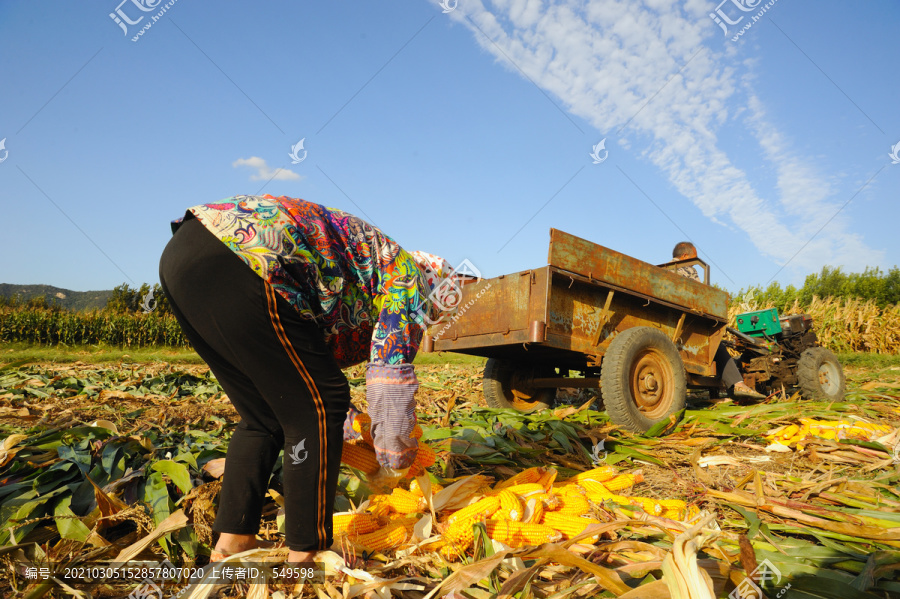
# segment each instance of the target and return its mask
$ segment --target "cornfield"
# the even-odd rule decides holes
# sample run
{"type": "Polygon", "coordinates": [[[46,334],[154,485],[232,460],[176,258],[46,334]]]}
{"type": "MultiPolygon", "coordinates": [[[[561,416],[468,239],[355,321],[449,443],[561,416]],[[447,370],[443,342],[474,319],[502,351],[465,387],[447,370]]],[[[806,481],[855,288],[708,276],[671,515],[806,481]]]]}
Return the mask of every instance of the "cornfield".
{"type": "MultiPolygon", "coordinates": [[[[829,297],[822,299],[815,295],[809,306],[801,306],[797,299],[786,314],[795,314],[806,313],[812,317],[815,330],[820,344],[836,352],[873,352],[883,354],[900,354],[900,304],[890,305],[880,309],[873,300],[864,301],[858,299],[829,297]]],[[[729,309],[729,319],[731,326],[735,326],[735,316],[744,312],[772,308],[771,302],[761,306],[751,295],[733,303],[729,309]]]]}
{"type": "MultiPolygon", "coordinates": [[[[127,347],[167,346],[188,347],[188,343],[174,317],[164,314],[118,314],[106,311],[82,312],[66,312],[20,308],[0,308],[0,342],[13,342],[18,341],[52,345],[61,343],[69,345],[102,343],[127,347]]],[[[857,351],[896,354],[900,353],[900,303],[879,308],[873,300],[845,299],[830,297],[823,299],[815,296],[809,306],[802,307],[796,300],[787,314],[807,313],[811,315],[820,344],[836,352],[850,352],[857,351]]],[[[729,321],[733,327],[736,315],[743,312],[773,307],[770,303],[762,305],[750,295],[732,303],[729,309],[729,321]]]]}
{"type": "Polygon", "coordinates": [[[19,341],[51,345],[104,344],[127,347],[164,346],[185,347],[189,346],[176,319],[170,315],[144,314],[119,314],[105,311],[83,312],[65,312],[36,309],[6,308],[0,310],[0,342],[10,342],[19,341]]]}

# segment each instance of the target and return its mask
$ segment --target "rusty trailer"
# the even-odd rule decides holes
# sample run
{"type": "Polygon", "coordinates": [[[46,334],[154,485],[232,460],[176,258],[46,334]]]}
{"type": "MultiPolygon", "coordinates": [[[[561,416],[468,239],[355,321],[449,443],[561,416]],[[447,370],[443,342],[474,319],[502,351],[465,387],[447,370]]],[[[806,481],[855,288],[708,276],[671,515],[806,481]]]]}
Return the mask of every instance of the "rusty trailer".
{"type": "Polygon", "coordinates": [[[706,283],[709,279],[709,267],[700,259],[676,261],[656,266],[555,229],[551,229],[548,266],[478,281],[463,286],[457,312],[449,321],[431,326],[423,342],[424,352],[448,351],[488,357],[484,375],[484,392],[489,405],[528,411],[547,407],[557,387],[601,387],[606,410],[616,424],[641,433],[684,407],[687,387],[719,387],[714,358],[727,326],[727,294],[722,290],[677,274],[678,266],[702,266],[706,283]]]}

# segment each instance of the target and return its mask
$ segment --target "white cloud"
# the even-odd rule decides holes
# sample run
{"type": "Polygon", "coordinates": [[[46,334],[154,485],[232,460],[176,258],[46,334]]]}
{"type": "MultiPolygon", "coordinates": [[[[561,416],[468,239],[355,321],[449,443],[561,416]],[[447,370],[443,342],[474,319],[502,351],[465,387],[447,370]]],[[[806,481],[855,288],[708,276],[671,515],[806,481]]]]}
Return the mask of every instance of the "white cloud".
{"type": "Polygon", "coordinates": [[[783,135],[765,119],[762,103],[752,92],[752,75],[737,76],[736,68],[753,68],[753,60],[736,61],[734,45],[721,40],[721,31],[707,16],[714,4],[697,0],[683,4],[656,0],[592,0],[588,4],[577,0],[542,3],[532,0],[494,0],[488,9],[482,0],[462,0],[450,17],[469,28],[478,44],[514,73],[520,69],[537,85],[560,98],[569,111],[589,121],[599,131],[622,139],[635,151],[644,146],[643,155],[665,173],[672,185],[712,221],[742,230],[762,254],[782,264],[791,259],[814,234],[815,238],[792,262],[813,270],[826,263],[860,267],[880,255],[867,247],[840,216],[818,232],[845,200],[834,198],[834,187],[813,159],[794,155],[783,135]],[[724,125],[745,127],[777,175],[777,199],[768,198],[723,149],[716,132],[724,125]]]}
{"type": "Polygon", "coordinates": [[[273,169],[269,167],[264,159],[256,156],[252,156],[249,158],[241,158],[231,163],[234,168],[245,166],[256,169],[256,173],[249,178],[254,181],[285,180],[302,180],[304,177],[286,168],[273,169]]]}

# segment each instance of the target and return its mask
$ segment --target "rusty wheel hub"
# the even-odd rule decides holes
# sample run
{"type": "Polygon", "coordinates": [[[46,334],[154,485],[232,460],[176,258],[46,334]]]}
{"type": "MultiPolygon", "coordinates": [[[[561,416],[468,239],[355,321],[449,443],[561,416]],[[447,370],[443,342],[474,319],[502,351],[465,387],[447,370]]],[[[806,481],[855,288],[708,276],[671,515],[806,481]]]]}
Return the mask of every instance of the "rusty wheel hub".
{"type": "Polygon", "coordinates": [[[641,354],[635,362],[630,375],[632,396],[639,409],[650,418],[655,417],[656,413],[665,413],[673,400],[673,372],[665,357],[653,350],[647,350],[641,354]]]}

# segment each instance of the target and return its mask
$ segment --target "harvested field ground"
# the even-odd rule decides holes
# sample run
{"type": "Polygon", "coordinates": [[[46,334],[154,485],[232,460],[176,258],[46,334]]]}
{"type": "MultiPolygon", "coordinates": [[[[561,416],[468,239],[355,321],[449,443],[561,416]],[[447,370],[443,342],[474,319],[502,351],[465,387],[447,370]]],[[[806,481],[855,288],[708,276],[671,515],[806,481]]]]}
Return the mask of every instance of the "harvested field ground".
{"type": "MultiPolygon", "coordinates": [[[[845,402],[816,402],[784,395],[744,405],[692,393],[684,418],[664,436],[649,438],[624,433],[611,424],[589,391],[561,391],[554,409],[531,415],[485,409],[481,395],[481,371],[477,363],[419,365],[419,419],[426,441],[438,452],[430,480],[445,486],[466,475],[483,474],[500,483],[530,467],[556,468],[558,481],[603,464],[625,473],[641,470],[644,479],[622,495],[660,499],[681,499],[708,517],[704,526],[686,534],[697,542],[699,564],[715,584],[715,596],[728,596],[765,559],[774,569],[751,578],[770,597],[900,597],[900,366],[875,362],[878,366],[846,366],[848,386],[845,402]],[[809,438],[784,452],[767,452],[765,435],[774,428],[800,423],[800,418],[884,426],[865,440],[809,438]]],[[[64,597],[85,593],[95,597],[123,597],[150,589],[139,577],[93,584],[84,579],[61,577],[66,568],[93,567],[128,559],[190,567],[207,563],[221,466],[236,414],[205,366],[154,363],[75,364],[17,364],[0,370],[0,590],[1,596],[64,597]],[[26,566],[47,567],[57,578],[28,577],[26,566]]],[[[403,597],[445,596],[466,597],[677,597],[667,586],[689,578],[691,549],[675,539],[692,525],[625,507],[613,501],[592,506],[605,531],[595,543],[586,538],[511,549],[479,535],[464,559],[448,562],[435,551],[363,553],[343,544],[350,565],[361,577],[339,572],[313,584],[235,582],[191,587],[181,597],[306,596],[351,597],[368,591],[403,597]]],[[[370,495],[365,481],[348,468],[341,480],[335,511],[346,511],[370,495]]],[[[277,467],[260,535],[278,542],[279,471],[277,467]]],[[[364,409],[363,369],[348,369],[354,403],[364,409]]],[[[171,597],[188,586],[184,582],[161,584],[160,597],[171,597]]],[[[287,552],[276,548],[247,559],[283,561],[287,552]]]]}

